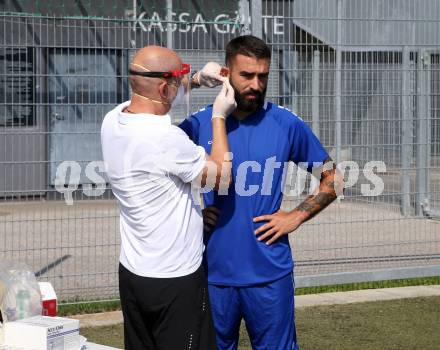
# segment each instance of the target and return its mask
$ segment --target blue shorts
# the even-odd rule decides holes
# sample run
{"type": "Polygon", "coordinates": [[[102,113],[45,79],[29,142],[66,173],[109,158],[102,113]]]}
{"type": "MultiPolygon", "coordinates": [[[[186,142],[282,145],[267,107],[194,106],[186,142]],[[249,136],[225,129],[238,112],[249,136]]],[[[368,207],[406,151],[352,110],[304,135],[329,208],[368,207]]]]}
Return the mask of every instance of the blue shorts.
{"type": "Polygon", "coordinates": [[[237,287],[213,285],[208,285],[216,336],[218,350],[232,350],[237,349],[241,319],[244,319],[251,342],[253,350],[298,350],[294,317],[294,283],[292,273],[275,281],[265,284],[247,287],[237,287]]]}

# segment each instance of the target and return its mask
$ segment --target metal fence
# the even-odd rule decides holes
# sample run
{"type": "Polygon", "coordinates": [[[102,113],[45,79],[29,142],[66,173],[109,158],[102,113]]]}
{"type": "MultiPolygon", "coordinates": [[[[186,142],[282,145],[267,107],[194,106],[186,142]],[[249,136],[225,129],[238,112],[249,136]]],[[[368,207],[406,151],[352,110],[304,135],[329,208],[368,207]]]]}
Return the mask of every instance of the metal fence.
{"type": "MultiPolygon", "coordinates": [[[[304,286],[408,277],[440,275],[440,101],[440,0],[372,0],[216,1],[201,0],[133,1],[5,1],[0,3],[0,128],[0,259],[26,262],[42,281],[51,281],[63,302],[117,297],[117,265],[120,241],[117,208],[99,162],[102,158],[99,139],[100,124],[106,112],[118,103],[129,99],[130,93],[126,78],[129,61],[136,49],[151,44],[171,47],[198,70],[208,59],[223,62],[225,45],[232,37],[250,32],[265,39],[273,52],[267,98],[293,110],[310,125],[345,173],[349,185],[343,198],[290,236],[295,259],[297,285],[304,286]],[[382,161],[387,171],[375,165],[370,161],[382,161]],[[383,183],[383,191],[371,193],[383,183]]],[[[198,89],[192,93],[192,109],[196,110],[212,102],[218,90],[198,89]]],[[[292,209],[302,198],[286,196],[283,207],[292,209]]],[[[186,117],[176,110],[173,116],[176,123],[186,117]]],[[[286,189],[296,186],[294,176],[286,189]]]]}

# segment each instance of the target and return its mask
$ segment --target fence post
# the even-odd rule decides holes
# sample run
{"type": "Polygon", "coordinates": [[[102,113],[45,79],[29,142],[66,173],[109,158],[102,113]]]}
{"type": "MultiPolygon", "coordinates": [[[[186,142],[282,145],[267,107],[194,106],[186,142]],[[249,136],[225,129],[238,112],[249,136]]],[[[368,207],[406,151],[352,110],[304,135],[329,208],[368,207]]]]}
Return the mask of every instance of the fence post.
{"type": "Polygon", "coordinates": [[[292,65],[292,103],[291,107],[292,111],[296,114],[299,114],[298,105],[298,83],[299,61],[299,54],[296,50],[291,53],[292,57],[292,61],[291,59],[292,65]]]}
{"type": "Polygon", "coordinates": [[[401,130],[402,134],[401,165],[402,163],[401,180],[401,211],[402,215],[406,216],[410,215],[411,204],[410,201],[410,195],[411,175],[410,171],[412,155],[412,120],[410,116],[411,111],[410,108],[410,61],[410,53],[409,48],[405,46],[402,52],[402,116],[401,130]]]}
{"type": "Polygon", "coordinates": [[[319,97],[319,85],[320,53],[319,49],[314,51],[313,60],[312,83],[312,128],[316,136],[319,138],[319,121],[320,117],[319,102],[320,98],[319,97]]]}
{"type": "Polygon", "coordinates": [[[298,51],[282,50],[282,62],[283,72],[282,76],[283,88],[282,92],[283,98],[283,105],[291,109],[294,113],[298,114],[297,105],[297,94],[298,86],[297,88],[298,72],[298,51]]]}
{"type": "MultiPolygon", "coordinates": [[[[426,162],[425,185],[425,195],[429,201],[430,185],[430,179],[431,157],[431,146],[432,138],[431,125],[433,117],[431,113],[434,107],[431,105],[433,101],[431,97],[433,96],[434,92],[432,89],[432,78],[433,68],[431,64],[431,56],[432,58],[430,51],[425,53],[426,60],[424,61],[425,67],[425,72],[426,100],[425,98],[426,104],[426,129],[427,133],[426,142],[426,162]]],[[[438,211],[432,210],[438,218],[440,216],[438,211]]]]}
{"type": "Polygon", "coordinates": [[[250,0],[239,0],[238,7],[238,14],[240,17],[240,21],[243,25],[241,33],[243,35],[251,34],[249,26],[250,13],[249,15],[250,0]]]}
{"type": "Polygon", "coordinates": [[[167,31],[167,43],[166,41],[167,48],[173,49],[173,39],[172,24],[173,26],[172,19],[172,0],[166,0],[166,11],[167,31]]]}
{"type": "Polygon", "coordinates": [[[262,38],[263,33],[262,32],[262,1],[260,0],[250,0],[251,23],[251,34],[259,38],[262,38]]]}
{"type": "Polygon", "coordinates": [[[418,54],[418,78],[417,82],[418,86],[417,91],[418,91],[417,102],[418,108],[417,119],[418,123],[417,132],[416,164],[417,168],[417,178],[416,209],[416,216],[423,216],[422,204],[428,197],[428,172],[429,162],[428,164],[429,144],[428,122],[429,116],[429,96],[428,92],[429,86],[429,73],[428,68],[429,60],[425,59],[425,52],[421,49],[418,54]]]}
{"type": "Polygon", "coordinates": [[[341,51],[342,33],[342,0],[338,0],[337,5],[337,34],[336,57],[336,61],[335,94],[335,155],[335,161],[337,165],[341,161],[340,157],[341,151],[342,136],[341,125],[342,114],[341,107],[341,99],[342,65],[342,55],[341,51]]]}

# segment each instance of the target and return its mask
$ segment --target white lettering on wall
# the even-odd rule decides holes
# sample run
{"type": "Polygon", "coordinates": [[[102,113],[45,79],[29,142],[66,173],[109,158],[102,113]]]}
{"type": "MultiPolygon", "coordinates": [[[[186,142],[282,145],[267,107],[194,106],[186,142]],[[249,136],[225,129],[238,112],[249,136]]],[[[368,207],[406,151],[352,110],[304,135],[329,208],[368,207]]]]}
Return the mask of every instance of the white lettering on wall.
{"type": "MultiPolygon", "coordinates": [[[[212,19],[205,18],[202,13],[197,13],[192,18],[189,12],[176,13],[172,11],[171,16],[172,22],[169,27],[174,33],[177,29],[182,33],[193,32],[203,30],[204,33],[208,33],[208,28],[211,28],[219,34],[236,34],[243,25],[248,22],[245,17],[240,15],[236,10],[233,16],[223,13],[218,14],[212,19]]],[[[168,23],[165,16],[162,20],[158,12],[153,12],[150,18],[146,11],[139,13],[133,25],[133,31],[140,30],[145,32],[149,32],[153,30],[164,32],[167,28],[168,23]]],[[[283,16],[262,16],[263,20],[263,31],[268,34],[269,27],[273,35],[284,35],[284,27],[283,16]]]]}

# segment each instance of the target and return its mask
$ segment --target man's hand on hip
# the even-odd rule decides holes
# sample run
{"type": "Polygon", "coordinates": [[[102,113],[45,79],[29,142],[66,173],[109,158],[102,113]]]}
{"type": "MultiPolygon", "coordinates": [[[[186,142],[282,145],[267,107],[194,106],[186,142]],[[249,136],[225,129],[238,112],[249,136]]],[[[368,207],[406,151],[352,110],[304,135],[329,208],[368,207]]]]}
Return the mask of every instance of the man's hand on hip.
{"type": "Polygon", "coordinates": [[[254,223],[268,221],[254,232],[260,242],[269,238],[271,238],[266,242],[267,246],[271,244],[281,237],[294,231],[300,226],[301,222],[300,220],[295,220],[295,217],[291,211],[290,213],[280,210],[274,214],[268,215],[264,215],[256,217],[253,220],[254,223]]]}

